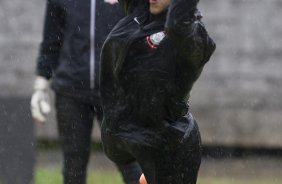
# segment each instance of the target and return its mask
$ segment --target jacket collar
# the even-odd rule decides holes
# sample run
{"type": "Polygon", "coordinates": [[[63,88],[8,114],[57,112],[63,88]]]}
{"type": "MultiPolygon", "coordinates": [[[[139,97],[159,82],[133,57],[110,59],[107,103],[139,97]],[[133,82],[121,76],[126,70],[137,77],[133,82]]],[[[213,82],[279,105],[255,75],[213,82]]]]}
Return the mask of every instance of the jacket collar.
{"type": "Polygon", "coordinates": [[[149,14],[149,20],[152,21],[162,22],[165,23],[168,10],[167,8],[166,10],[165,10],[159,14],[155,15],[154,15],[150,13],[149,14]]]}
{"type": "Polygon", "coordinates": [[[161,13],[156,15],[151,14],[149,11],[142,15],[134,18],[134,21],[139,24],[140,27],[142,27],[142,30],[146,30],[150,29],[154,27],[164,27],[166,19],[167,11],[169,10],[166,10],[161,13]]]}

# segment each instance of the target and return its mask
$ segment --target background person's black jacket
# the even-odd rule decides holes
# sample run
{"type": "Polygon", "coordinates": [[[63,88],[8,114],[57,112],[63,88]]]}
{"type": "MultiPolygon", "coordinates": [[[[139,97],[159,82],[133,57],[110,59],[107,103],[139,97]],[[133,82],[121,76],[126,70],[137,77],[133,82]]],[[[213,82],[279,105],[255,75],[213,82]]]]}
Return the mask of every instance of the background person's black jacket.
{"type": "Polygon", "coordinates": [[[118,4],[112,5],[104,2],[104,0],[47,0],[47,4],[44,29],[43,40],[40,47],[40,52],[37,61],[37,74],[48,79],[52,78],[52,88],[57,92],[58,92],[77,97],[88,97],[97,95],[99,88],[98,83],[100,56],[100,51],[103,43],[106,37],[112,28],[116,23],[124,14],[118,4]]]}
{"type": "MultiPolygon", "coordinates": [[[[100,79],[102,101],[105,115],[104,124],[113,131],[120,132],[122,128],[125,132],[133,132],[128,129],[132,129],[139,130],[135,127],[162,127],[162,120],[174,121],[183,116],[188,112],[188,106],[187,102],[193,85],[200,75],[201,71],[215,49],[215,44],[208,34],[203,24],[196,16],[198,12],[197,7],[198,0],[173,0],[168,11],[157,16],[153,16],[148,12],[148,0],[119,0],[128,15],[119,21],[116,27],[112,30],[103,47],[102,51],[100,79]],[[156,48],[150,50],[150,45],[146,44],[146,39],[151,35],[165,30],[166,36],[156,48]]],[[[179,130],[183,129],[179,126],[179,130]]]]}

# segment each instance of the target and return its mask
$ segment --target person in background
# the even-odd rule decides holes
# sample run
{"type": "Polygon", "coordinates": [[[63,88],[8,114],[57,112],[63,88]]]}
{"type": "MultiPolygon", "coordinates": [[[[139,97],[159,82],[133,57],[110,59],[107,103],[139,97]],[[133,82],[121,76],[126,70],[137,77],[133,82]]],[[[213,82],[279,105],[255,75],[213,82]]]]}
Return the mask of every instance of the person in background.
{"type": "Polygon", "coordinates": [[[195,81],[199,78],[204,66],[209,60],[215,49],[215,44],[208,34],[201,19],[201,14],[197,8],[198,0],[118,0],[128,15],[117,23],[106,40],[102,49],[101,60],[100,85],[104,117],[101,130],[103,144],[106,155],[117,164],[128,164],[133,163],[137,160],[141,167],[145,177],[140,177],[140,182],[151,184],[196,184],[197,176],[201,161],[201,148],[200,133],[196,122],[189,110],[188,100],[190,92],[195,81]]]}
{"type": "MultiPolygon", "coordinates": [[[[47,5],[43,36],[43,40],[40,46],[39,56],[37,60],[36,77],[34,84],[34,92],[31,99],[31,110],[33,119],[37,122],[46,122],[46,114],[50,112],[49,98],[47,92],[50,81],[55,94],[55,103],[57,123],[58,130],[63,152],[63,172],[64,184],[86,184],[87,166],[89,160],[90,152],[91,135],[93,123],[95,116],[100,122],[103,116],[100,100],[98,77],[99,75],[100,51],[103,43],[109,32],[120,18],[124,16],[118,5],[116,0],[47,0],[47,5]]],[[[141,174],[141,171],[137,163],[117,165],[123,176],[125,183],[130,184],[137,183],[141,174]]]]}

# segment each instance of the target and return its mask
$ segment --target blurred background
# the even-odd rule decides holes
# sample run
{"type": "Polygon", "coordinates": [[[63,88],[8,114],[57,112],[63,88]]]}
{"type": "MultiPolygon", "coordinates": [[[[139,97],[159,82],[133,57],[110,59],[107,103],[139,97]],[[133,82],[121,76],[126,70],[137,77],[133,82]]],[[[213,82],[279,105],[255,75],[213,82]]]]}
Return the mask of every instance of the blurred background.
{"type": "MultiPolygon", "coordinates": [[[[211,36],[217,44],[217,50],[205,68],[201,77],[195,85],[190,98],[191,110],[198,122],[202,136],[204,158],[200,171],[200,178],[199,183],[212,184],[242,183],[255,184],[261,183],[276,184],[282,184],[282,97],[282,26],[281,22],[282,12],[282,0],[201,0],[199,7],[204,16],[204,21],[211,36]]],[[[43,19],[45,8],[45,0],[0,0],[0,182],[11,184],[46,184],[55,182],[49,179],[60,177],[61,157],[57,139],[57,133],[54,112],[48,117],[48,123],[41,125],[33,124],[30,115],[29,106],[35,74],[35,63],[38,52],[38,47],[42,37],[43,19]]],[[[91,158],[89,183],[94,183],[97,177],[110,174],[116,176],[120,180],[112,163],[106,159],[102,152],[98,127],[96,124],[93,134],[93,153],[91,158]]],[[[100,183],[110,183],[111,181],[101,180],[100,183]]]]}

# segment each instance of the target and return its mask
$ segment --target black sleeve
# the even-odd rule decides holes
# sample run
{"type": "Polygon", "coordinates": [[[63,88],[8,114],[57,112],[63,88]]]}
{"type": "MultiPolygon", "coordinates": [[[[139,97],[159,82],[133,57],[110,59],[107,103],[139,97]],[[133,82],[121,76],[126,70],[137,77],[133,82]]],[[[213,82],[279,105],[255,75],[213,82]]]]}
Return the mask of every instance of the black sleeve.
{"type": "Polygon", "coordinates": [[[65,20],[64,19],[64,12],[63,8],[58,5],[60,4],[55,3],[51,0],[47,0],[47,5],[45,14],[45,18],[43,34],[43,39],[40,46],[39,55],[37,59],[37,66],[36,71],[37,75],[43,76],[44,77],[48,79],[52,77],[52,69],[54,69],[58,64],[58,60],[60,52],[61,47],[63,42],[64,24],[65,20]]]}
{"type": "Polygon", "coordinates": [[[200,69],[209,59],[211,55],[215,49],[215,44],[208,34],[203,23],[201,22],[199,12],[197,9],[198,0],[173,0],[169,8],[166,25],[166,30],[169,38],[172,42],[174,46],[178,49],[183,57],[196,69],[200,69]]]}
{"type": "Polygon", "coordinates": [[[124,10],[127,14],[131,13],[137,9],[141,9],[141,8],[143,9],[148,7],[148,0],[118,0],[119,2],[119,3],[124,10]]]}

